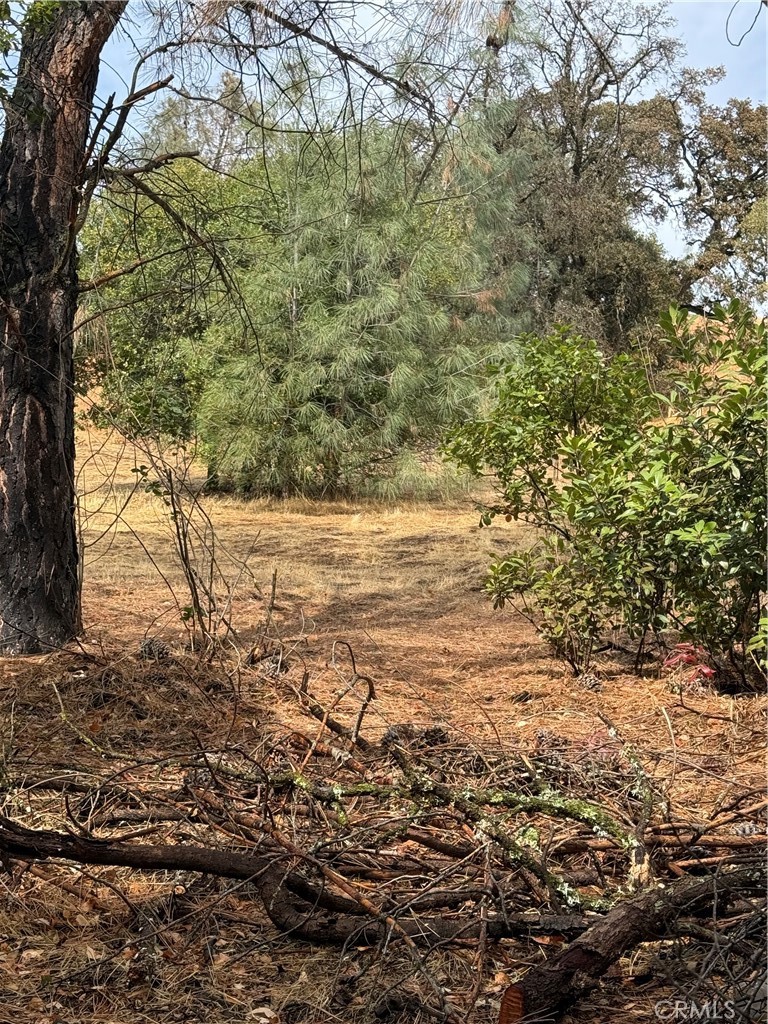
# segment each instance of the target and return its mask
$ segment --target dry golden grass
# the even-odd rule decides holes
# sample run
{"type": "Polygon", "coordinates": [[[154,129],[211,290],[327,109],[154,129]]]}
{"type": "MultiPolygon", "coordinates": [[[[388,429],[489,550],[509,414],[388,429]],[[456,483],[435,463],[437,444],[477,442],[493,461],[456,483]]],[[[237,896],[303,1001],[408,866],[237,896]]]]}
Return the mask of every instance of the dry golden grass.
{"type": "MultiPolygon", "coordinates": [[[[652,738],[659,751],[677,750],[677,775],[686,778],[685,757],[707,755],[709,772],[720,782],[733,756],[735,773],[741,775],[747,727],[761,701],[708,694],[686,699],[695,709],[688,711],[653,666],[643,678],[628,672],[620,662],[601,664],[605,683],[602,693],[585,691],[515,610],[494,611],[479,587],[490,554],[529,542],[521,527],[499,521],[482,530],[472,501],[447,506],[304,501],[254,501],[212,496],[203,499],[216,533],[217,557],[232,580],[246,556],[252,576],[243,578],[232,602],[232,620],[245,647],[260,633],[273,574],[277,579],[275,623],[298,659],[317,675],[316,690],[332,692],[337,677],[325,668],[334,639],[346,639],[377,684],[377,707],[382,727],[391,722],[439,720],[511,746],[530,745],[537,729],[554,727],[573,738],[593,731],[598,709],[616,721],[626,739],[646,746],[652,738]]],[[[132,468],[148,460],[123,440],[91,430],[80,441],[85,553],[84,611],[88,637],[109,647],[137,645],[147,631],[181,647],[187,637],[178,609],[189,603],[174,548],[171,519],[163,501],[139,488],[119,516],[115,516],[136,484],[132,468]]]]}
{"type": "MultiPolygon", "coordinates": [[[[133,468],[148,461],[141,451],[92,429],[79,437],[79,473],[85,566],[85,651],[98,654],[98,673],[87,659],[80,674],[64,656],[9,660],[0,667],[4,698],[3,756],[17,778],[75,765],[84,778],[104,772],[104,760],[143,752],[148,776],[177,769],[156,767],[153,758],[235,742],[255,752],[276,721],[313,730],[299,710],[294,691],[306,669],[316,696],[330,702],[341,686],[331,658],[334,641],[347,640],[356,654],[358,669],[374,678],[377,693],[366,722],[372,734],[395,722],[443,723],[479,745],[531,752],[540,729],[577,742],[603,727],[599,714],[610,717],[674,809],[676,820],[706,819],[718,808],[764,783],[764,700],[703,693],[679,697],[655,671],[638,678],[618,662],[602,664],[603,692],[586,691],[540,642],[531,626],[512,610],[494,612],[478,587],[490,552],[529,541],[521,529],[501,523],[481,531],[471,501],[445,506],[243,501],[228,496],[204,499],[215,532],[217,558],[226,577],[235,579],[246,556],[249,563],[232,600],[231,617],[245,651],[262,633],[274,573],[277,581],[272,631],[283,639],[289,671],[274,681],[243,669],[236,702],[226,684],[210,689],[183,652],[188,636],[179,611],[188,603],[173,543],[172,523],[163,500],[137,487],[133,468]],[[137,661],[138,644],[146,634],[166,639],[187,667],[181,675],[137,661]]],[[[278,938],[236,885],[219,894],[202,888],[175,924],[164,919],[156,944],[146,939],[175,882],[161,873],[45,867],[3,885],[0,928],[0,1022],[51,1024],[193,1021],[270,1023],[269,1008],[288,1024],[297,999],[308,1024],[353,1019],[330,1008],[323,992],[338,972],[354,970],[354,952],[318,951],[278,938]]],[[[653,1021],[654,997],[636,994],[628,1007],[615,985],[581,1006],[572,1021],[653,1021]]],[[[30,812],[26,823],[39,826],[66,821],[67,809],[60,795],[30,812]]],[[[491,979],[473,1021],[493,1021],[504,976],[491,979]]],[[[352,695],[341,701],[337,715],[351,721],[360,700],[352,695]]],[[[471,954],[455,978],[456,988],[473,984],[471,954]]],[[[13,813],[28,814],[14,796],[5,806],[13,813]]],[[[500,948],[497,962],[513,971],[500,948]]]]}

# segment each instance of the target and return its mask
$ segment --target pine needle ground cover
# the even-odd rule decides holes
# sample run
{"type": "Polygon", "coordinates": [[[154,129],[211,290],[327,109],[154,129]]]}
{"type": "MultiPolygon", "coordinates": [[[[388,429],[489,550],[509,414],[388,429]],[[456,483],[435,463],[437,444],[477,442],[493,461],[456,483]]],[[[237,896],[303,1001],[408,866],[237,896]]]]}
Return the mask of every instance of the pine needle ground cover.
{"type": "MultiPolygon", "coordinates": [[[[414,922],[468,930],[465,940],[414,951],[396,929],[382,945],[377,918],[364,913],[346,945],[326,947],[306,933],[303,919],[286,932],[275,925],[276,904],[257,898],[258,880],[213,877],[181,868],[147,871],[53,859],[13,867],[4,880],[0,922],[1,1020],[40,1024],[109,1021],[293,1022],[458,1019],[495,1022],[507,986],[571,939],[578,914],[597,914],[601,899],[627,885],[631,869],[620,836],[641,833],[653,870],[667,881],[760,858],[764,843],[764,698],[731,698],[676,685],[652,663],[641,676],[631,672],[618,654],[601,662],[597,686],[572,677],[513,611],[494,612],[479,588],[490,546],[509,542],[514,527],[502,524],[480,532],[471,502],[445,507],[243,502],[227,497],[208,501],[222,548],[249,561],[254,581],[236,591],[229,614],[242,642],[239,655],[207,662],[188,650],[174,590],[182,590],[162,499],[139,491],[123,510],[140,454],[95,431],[81,440],[88,641],[68,653],[0,663],[3,697],[2,748],[6,814],[25,828],[70,835],[72,843],[122,839],[131,846],[260,852],[264,809],[286,873],[296,862],[289,845],[307,851],[375,908],[393,908],[405,933],[414,922]],[[544,847],[548,866],[580,894],[580,906],[560,898],[560,931],[497,936],[499,887],[510,919],[551,907],[550,881],[534,852],[544,847]],[[497,852],[513,839],[532,859],[511,865],[497,852]],[[494,807],[492,793],[518,793],[529,809],[494,807]],[[553,817],[551,792],[567,794],[578,804],[553,817]],[[544,803],[529,783],[531,765],[551,791],[544,803]],[[594,803],[608,816],[597,829],[586,818],[594,803]],[[260,765],[281,783],[265,795],[260,765]],[[430,804],[415,791],[426,778],[434,789],[430,804]],[[655,795],[649,818],[641,810],[644,790],[655,795]],[[479,821],[474,811],[480,793],[487,802],[479,821]],[[147,636],[166,646],[146,648],[147,636]]],[[[673,953],[679,938],[645,944],[617,961],[601,985],[573,1009],[570,1021],[656,1021],[655,1005],[684,986],[673,953]]],[[[744,901],[725,921],[729,929],[743,927],[744,901]]]]}

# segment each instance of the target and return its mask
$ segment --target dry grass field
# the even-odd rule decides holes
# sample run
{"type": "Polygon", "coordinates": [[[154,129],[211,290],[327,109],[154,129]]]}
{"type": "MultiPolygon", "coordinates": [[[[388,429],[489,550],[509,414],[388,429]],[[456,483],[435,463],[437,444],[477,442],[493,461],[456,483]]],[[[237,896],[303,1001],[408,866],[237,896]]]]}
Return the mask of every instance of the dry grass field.
{"type": "MultiPolygon", "coordinates": [[[[513,610],[493,611],[479,585],[490,551],[527,543],[524,531],[503,523],[481,531],[471,500],[446,506],[244,501],[227,496],[204,499],[215,535],[219,606],[238,633],[227,668],[214,670],[237,682],[236,701],[226,687],[210,687],[188,651],[189,634],[181,612],[189,603],[173,541],[173,523],[163,499],[136,486],[134,468],[147,460],[123,441],[91,430],[79,437],[79,465],[85,572],[85,638],[68,653],[1,662],[3,777],[8,783],[7,807],[31,826],[76,829],[67,792],[45,789],[52,775],[75,771],[82,781],[122,771],[128,754],[144,758],[130,776],[135,784],[172,782],[168,759],[190,749],[260,748],[266,732],[293,728],[310,736],[317,725],[300,707],[297,692],[305,672],[314,694],[348,725],[361,704],[355,691],[338,698],[349,643],[360,671],[374,680],[376,696],[366,715],[367,734],[376,738],[394,724],[440,725],[480,749],[532,756],[545,733],[576,748],[612,720],[678,818],[708,822],[730,805],[757,804],[764,782],[764,700],[673,692],[654,662],[640,678],[618,660],[600,663],[601,690],[587,690],[541,645],[531,625],[513,610]],[[146,637],[164,639],[185,673],[173,676],[137,657],[146,637]],[[267,617],[271,642],[280,646],[282,663],[272,676],[247,662],[248,651],[264,637],[267,617]]],[[[0,1022],[58,1024],[188,1021],[312,1023],[358,1019],[357,1011],[335,1009],[330,990],[357,955],[277,940],[244,900],[203,889],[193,911],[159,925],[158,907],[179,880],[166,874],[45,864],[0,883],[0,1022]]],[[[653,1020],[654,990],[632,989],[629,960],[569,1018],[581,1021],[653,1020]]],[[[467,1020],[494,1021],[500,993],[515,969],[511,954],[500,947],[467,1020]]],[[[457,989],[474,987],[473,952],[452,961],[457,989]]],[[[208,536],[197,569],[208,572],[212,539],[208,536]]],[[[145,831],[123,827],[118,834],[141,836],[145,831]]],[[[418,1013],[392,1019],[429,1021],[418,1013]]]]}
{"type": "MultiPolygon", "coordinates": [[[[732,764],[734,786],[756,781],[741,750],[761,701],[706,694],[697,696],[691,711],[671,692],[656,663],[639,677],[624,663],[604,659],[599,670],[606,683],[598,694],[585,691],[566,666],[554,659],[526,619],[513,609],[494,610],[482,591],[482,578],[491,554],[529,543],[523,528],[500,521],[484,529],[471,499],[448,506],[321,503],[305,501],[255,501],[209,496],[203,502],[215,531],[216,555],[227,581],[237,582],[230,616],[244,650],[259,635],[276,575],[275,629],[301,663],[321,675],[335,640],[349,641],[365,671],[376,677],[376,712],[382,729],[395,721],[439,722],[514,746],[531,744],[538,728],[556,728],[575,738],[594,730],[598,708],[619,723],[626,740],[647,744],[652,737],[660,751],[676,746],[679,778],[686,777],[685,758],[703,755],[718,781],[725,781],[732,764]],[[249,572],[239,576],[245,558],[249,572]]],[[[80,438],[85,560],[84,616],[89,642],[132,652],[146,636],[158,636],[181,650],[188,637],[179,609],[190,603],[174,544],[172,520],[162,499],[136,487],[134,468],[146,459],[121,438],[92,431],[80,438]]]]}

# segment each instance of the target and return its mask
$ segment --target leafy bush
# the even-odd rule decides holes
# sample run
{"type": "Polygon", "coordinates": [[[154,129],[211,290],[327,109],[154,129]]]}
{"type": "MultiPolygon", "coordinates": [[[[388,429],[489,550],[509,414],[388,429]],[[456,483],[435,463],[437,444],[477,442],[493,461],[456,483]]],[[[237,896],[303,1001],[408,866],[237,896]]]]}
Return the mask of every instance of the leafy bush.
{"type": "MultiPolygon", "coordinates": [[[[164,210],[133,190],[129,183],[117,183],[95,200],[80,239],[82,277],[105,281],[100,287],[87,291],[77,343],[77,377],[82,394],[98,390],[99,398],[90,411],[98,425],[111,424],[130,437],[163,437],[185,441],[195,436],[197,407],[204,386],[210,375],[210,362],[200,342],[219,301],[217,271],[213,265],[212,246],[190,245],[183,229],[169,219],[164,210]]],[[[196,231],[215,236],[225,198],[214,174],[190,160],[176,162],[172,175],[162,182],[164,189],[173,187],[175,206],[183,223],[194,223],[196,231]]]]}
{"type": "Polygon", "coordinates": [[[495,560],[486,585],[497,607],[516,597],[535,617],[544,636],[577,672],[587,667],[597,645],[613,630],[637,640],[638,660],[650,640],[663,643],[669,632],[706,650],[721,685],[754,686],[765,676],[760,654],[759,625],[765,593],[766,476],[765,325],[736,301],[705,322],[672,308],[661,324],[675,355],[663,380],[652,385],[640,365],[625,356],[606,361],[595,343],[563,328],[548,338],[528,338],[524,364],[497,369],[495,405],[487,418],[456,429],[447,448],[452,457],[477,475],[490,470],[498,482],[499,500],[482,511],[485,525],[498,515],[532,524],[540,530],[532,548],[495,560]]]}

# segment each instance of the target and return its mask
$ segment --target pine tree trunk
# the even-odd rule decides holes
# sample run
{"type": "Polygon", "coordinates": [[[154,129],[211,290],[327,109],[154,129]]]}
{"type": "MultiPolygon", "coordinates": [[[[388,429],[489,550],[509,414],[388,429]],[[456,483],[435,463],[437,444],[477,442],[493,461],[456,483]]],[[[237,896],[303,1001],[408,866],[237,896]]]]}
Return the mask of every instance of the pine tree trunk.
{"type": "Polygon", "coordinates": [[[79,568],[75,522],[73,334],[77,295],[76,223],[100,53],[126,6],[126,0],[107,2],[66,2],[52,8],[36,4],[29,9],[22,39],[16,85],[6,109],[6,122],[0,150],[0,650],[4,653],[30,653],[66,642],[80,631],[79,568]]]}

